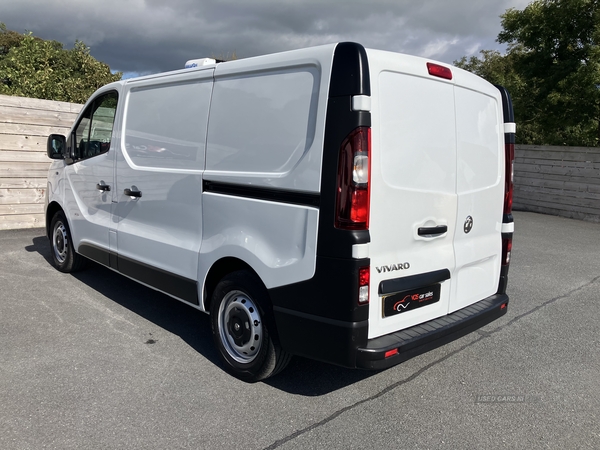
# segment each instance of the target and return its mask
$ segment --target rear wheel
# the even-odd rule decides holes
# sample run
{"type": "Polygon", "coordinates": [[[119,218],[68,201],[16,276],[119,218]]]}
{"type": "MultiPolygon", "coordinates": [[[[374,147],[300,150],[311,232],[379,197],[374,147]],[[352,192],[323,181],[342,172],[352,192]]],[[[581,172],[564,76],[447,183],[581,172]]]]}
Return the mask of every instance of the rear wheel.
{"type": "Polygon", "coordinates": [[[67,273],[77,271],[83,268],[85,264],[85,259],[80,255],[75,252],[69,227],[66,219],[62,211],[57,211],[53,217],[51,223],[51,236],[50,236],[52,251],[52,258],[55,266],[59,271],[67,273]]]}
{"type": "Polygon", "coordinates": [[[266,305],[268,294],[261,282],[253,273],[244,270],[234,272],[226,276],[218,283],[213,294],[211,304],[211,318],[213,337],[226,368],[231,374],[245,381],[257,381],[276,374],[288,364],[291,356],[281,349],[276,339],[274,325],[266,305]]]}

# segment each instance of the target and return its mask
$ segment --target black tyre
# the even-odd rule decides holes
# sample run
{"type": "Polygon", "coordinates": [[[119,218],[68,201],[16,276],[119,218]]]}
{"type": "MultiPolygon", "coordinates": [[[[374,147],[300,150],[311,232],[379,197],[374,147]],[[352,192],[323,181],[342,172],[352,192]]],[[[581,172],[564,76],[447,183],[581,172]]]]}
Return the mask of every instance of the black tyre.
{"type": "Polygon", "coordinates": [[[262,380],[279,372],[289,363],[291,356],[280,348],[276,336],[272,315],[267,307],[268,294],[264,286],[254,274],[248,271],[236,271],[224,277],[217,285],[212,297],[210,310],[213,336],[216,346],[228,372],[240,379],[251,382],[262,380]]]}
{"type": "Polygon", "coordinates": [[[75,252],[69,227],[66,219],[62,211],[58,211],[53,217],[51,223],[51,232],[50,236],[52,257],[55,266],[59,271],[67,273],[81,270],[85,264],[85,258],[75,252]]]}

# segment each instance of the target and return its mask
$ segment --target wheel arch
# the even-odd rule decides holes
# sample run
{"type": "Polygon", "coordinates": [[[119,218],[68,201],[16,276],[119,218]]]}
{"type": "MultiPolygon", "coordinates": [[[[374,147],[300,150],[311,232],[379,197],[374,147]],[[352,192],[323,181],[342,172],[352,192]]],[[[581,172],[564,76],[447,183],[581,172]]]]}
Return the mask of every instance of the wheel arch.
{"type": "MultiPolygon", "coordinates": [[[[206,312],[210,311],[212,296],[217,285],[222,278],[231,273],[240,270],[246,270],[252,273],[264,284],[264,283],[256,271],[246,262],[236,257],[224,257],[214,262],[209,270],[205,278],[201,301],[206,312]]],[[[269,302],[271,302],[269,297],[269,302]]]]}
{"type": "MultiPolygon", "coordinates": [[[[46,235],[50,240],[51,236],[51,225],[52,219],[57,212],[61,211],[65,213],[63,209],[58,202],[54,201],[47,206],[46,210],[45,221],[46,235]]],[[[66,213],[65,216],[66,219],[66,213]]]]}

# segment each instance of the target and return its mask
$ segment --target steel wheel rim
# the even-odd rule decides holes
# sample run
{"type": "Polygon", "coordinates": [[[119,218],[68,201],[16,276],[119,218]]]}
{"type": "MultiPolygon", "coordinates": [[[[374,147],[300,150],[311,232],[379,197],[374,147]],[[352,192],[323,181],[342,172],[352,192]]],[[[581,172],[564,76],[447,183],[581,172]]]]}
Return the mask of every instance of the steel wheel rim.
{"type": "Polygon", "coordinates": [[[66,228],[64,224],[60,221],[56,223],[53,235],[53,249],[56,260],[61,264],[65,262],[67,258],[68,248],[68,240],[66,228]]]}
{"type": "Polygon", "coordinates": [[[241,291],[236,290],[228,293],[221,303],[218,314],[218,326],[220,339],[229,356],[237,362],[246,364],[252,362],[256,357],[261,347],[263,339],[263,332],[262,321],[257,306],[248,295],[241,291]]]}

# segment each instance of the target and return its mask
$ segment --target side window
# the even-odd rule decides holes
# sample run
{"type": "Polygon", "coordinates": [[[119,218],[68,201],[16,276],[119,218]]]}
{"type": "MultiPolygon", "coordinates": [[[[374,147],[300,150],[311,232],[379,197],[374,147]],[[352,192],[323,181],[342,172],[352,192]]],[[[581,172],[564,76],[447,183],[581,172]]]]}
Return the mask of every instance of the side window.
{"type": "Polygon", "coordinates": [[[117,104],[118,96],[116,92],[111,92],[98,97],[94,101],[84,112],[75,130],[74,136],[75,140],[74,145],[74,158],[77,160],[85,159],[105,153],[109,150],[117,104]]]}

